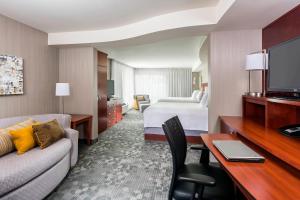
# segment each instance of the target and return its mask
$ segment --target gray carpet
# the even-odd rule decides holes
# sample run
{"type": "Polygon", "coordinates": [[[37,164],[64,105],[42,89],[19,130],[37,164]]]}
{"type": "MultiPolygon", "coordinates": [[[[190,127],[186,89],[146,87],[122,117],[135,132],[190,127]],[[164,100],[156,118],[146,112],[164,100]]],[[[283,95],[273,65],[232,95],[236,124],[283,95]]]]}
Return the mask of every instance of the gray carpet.
{"type": "MultiPolygon", "coordinates": [[[[70,172],[61,184],[48,198],[49,200],[56,199],[62,199],[69,200],[73,199],[88,200],[92,199],[107,200],[166,200],[170,182],[172,170],[171,156],[168,144],[164,142],[145,142],[143,136],[143,119],[141,113],[134,111],[129,111],[121,122],[106,131],[99,136],[99,142],[91,146],[81,145],[79,148],[79,159],[77,164],[70,172]]],[[[192,151],[188,153],[187,161],[198,162],[200,154],[196,151],[192,151]]]]}

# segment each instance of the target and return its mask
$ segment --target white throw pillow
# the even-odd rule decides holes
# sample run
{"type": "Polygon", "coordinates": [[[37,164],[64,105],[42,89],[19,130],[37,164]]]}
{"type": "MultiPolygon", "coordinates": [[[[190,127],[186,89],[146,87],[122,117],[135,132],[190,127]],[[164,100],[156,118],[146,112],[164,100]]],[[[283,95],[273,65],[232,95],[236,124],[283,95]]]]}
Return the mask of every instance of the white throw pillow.
{"type": "Polygon", "coordinates": [[[206,92],[204,92],[203,96],[200,102],[200,105],[204,107],[207,107],[208,99],[208,93],[206,92]]]}
{"type": "Polygon", "coordinates": [[[191,98],[194,100],[196,100],[196,98],[198,94],[200,91],[198,90],[194,90],[196,91],[193,91],[191,98]]]}

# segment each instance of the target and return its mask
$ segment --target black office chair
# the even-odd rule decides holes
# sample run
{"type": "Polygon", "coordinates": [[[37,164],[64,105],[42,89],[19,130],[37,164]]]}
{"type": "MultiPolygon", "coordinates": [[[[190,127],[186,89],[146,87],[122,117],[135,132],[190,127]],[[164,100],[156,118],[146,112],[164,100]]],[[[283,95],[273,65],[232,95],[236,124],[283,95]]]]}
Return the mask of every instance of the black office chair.
{"type": "Polygon", "coordinates": [[[173,164],[173,172],[169,192],[168,199],[184,200],[186,199],[190,200],[195,199],[207,199],[211,200],[215,199],[218,200],[222,199],[227,200],[234,199],[233,185],[230,179],[224,171],[218,167],[213,166],[209,165],[209,154],[208,149],[204,146],[200,146],[196,148],[205,151],[204,158],[201,155],[200,164],[185,164],[186,155],[187,149],[187,143],[185,135],[184,130],[177,116],[175,116],[165,122],[162,126],[171,149],[173,164]]]}

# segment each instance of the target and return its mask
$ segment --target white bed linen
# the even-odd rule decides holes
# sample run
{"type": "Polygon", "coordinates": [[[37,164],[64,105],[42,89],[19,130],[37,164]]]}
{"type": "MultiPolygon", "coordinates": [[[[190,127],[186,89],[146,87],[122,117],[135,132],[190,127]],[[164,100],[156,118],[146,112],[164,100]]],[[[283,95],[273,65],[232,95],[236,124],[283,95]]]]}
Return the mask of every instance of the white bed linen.
{"type": "Polygon", "coordinates": [[[171,102],[186,103],[199,103],[199,101],[191,97],[168,97],[160,99],[159,98],[158,102],[171,102]]]}
{"type": "Polygon", "coordinates": [[[166,102],[159,102],[154,104],[147,108],[144,112],[144,128],[153,127],[157,127],[161,128],[163,123],[170,118],[178,115],[184,129],[187,130],[197,130],[208,131],[208,111],[207,107],[203,107],[198,103],[186,103],[166,102]]]}

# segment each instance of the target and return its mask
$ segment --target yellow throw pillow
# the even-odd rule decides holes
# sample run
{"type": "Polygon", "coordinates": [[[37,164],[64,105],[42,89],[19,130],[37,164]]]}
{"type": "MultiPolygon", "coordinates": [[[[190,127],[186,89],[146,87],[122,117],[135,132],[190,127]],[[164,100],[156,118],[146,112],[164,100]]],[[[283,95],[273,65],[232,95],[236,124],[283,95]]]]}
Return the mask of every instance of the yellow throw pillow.
{"type": "Polygon", "coordinates": [[[18,155],[19,154],[22,154],[26,152],[35,147],[35,143],[33,135],[33,131],[32,126],[27,126],[27,127],[15,130],[10,130],[10,132],[9,132],[12,137],[13,142],[17,150],[18,155]]]}

